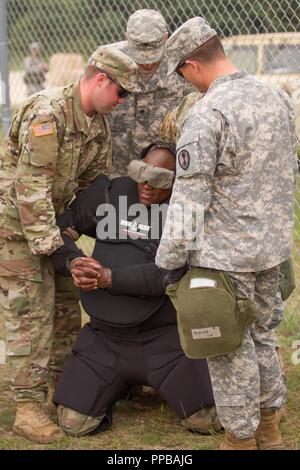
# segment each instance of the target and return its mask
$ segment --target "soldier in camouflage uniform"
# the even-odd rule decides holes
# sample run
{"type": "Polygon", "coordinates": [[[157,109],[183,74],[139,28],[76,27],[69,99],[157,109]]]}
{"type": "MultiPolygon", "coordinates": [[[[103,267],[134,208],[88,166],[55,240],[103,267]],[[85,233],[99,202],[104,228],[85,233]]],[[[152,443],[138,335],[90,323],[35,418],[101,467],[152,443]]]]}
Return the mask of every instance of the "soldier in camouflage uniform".
{"type": "MultiPolygon", "coordinates": [[[[75,301],[70,285],[58,279],[55,285],[52,265],[48,256],[63,244],[59,229],[56,225],[55,215],[62,213],[77,191],[85,187],[101,174],[109,175],[111,168],[111,137],[107,120],[103,114],[123,102],[125,94],[138,90],[135,79],[136,65],[132,59],[117,49],[100,47],[91,57],[80,82],[55,90],[46,90],[29,98],[15,114],[7,139],[1,151],[0,170],[1,191],[0,198],[0,305],[5,315],[7,352],[9,362],[11,366],[11,381],[17,403],[17,410],[14,431],[36,442],[48,442],[61,437],[61,431],[46,415],[41,405],[45,401],[48,385],[48,367],[54,336],[57,345],[67,334],[80,327],[80,311],[69,308],[75,318],[68,318],[60,300],[69,298],[73,308],[75,301]],[[58,321],[55,320],[54,309],[55,286],[57,289],[58,321]]],[[[58,357],[54,353],[52,361],[59,363],[58,368],[62,367],[64,353],[60,346],[58,357]]]]}
{"type": "Polygon", "coordinates": [[[30,96],[44,88],[44,83],[46,78],[45,74],[48,70],[48,65],[42,60],[40,44],[38,42],[34,42],[29,45],[29,49],[30,55],[24,59],[24,67],[25,71],[24,76],[24,82],[27,88],[27,96],[30,96]]]}
{"type": "Polygon", "coordinates": [[[162,140],[172,144],[176,144],[180,136],[183,124],[187,113],[194,104],[201,98],[202,94],[198,92],[192,92],[184,97],[178,106],[168,113],[165,117],[160,127],[160,137],[162,140]]]}
{"type": "Polygon", "coordinates": [[[142,150],[159,137],[159,127],[165,114],[179,104],[180,100],[187,94],[190,88],[180,76],[167,77],[168,63],[164,54],[165,42],[168,36],[166,22],[159,11],[144,9],[137,11],[130,16],[127,25],[127,41],[119,42],[114,45],[134,59],[139,66],[138,75],[138,83],[141,89],[139,93],[132,94],[126,102],[110,114],[109,121],[112,133],[113,147],[113,177],[126,175],[127,167],[131,160],[139,158],[142,150]]]}
{"type": "Polygon", "coordinates": [[[275,348],[276,339],[271,320],[274,309],[283,309],[278,287],[278,265],[289,257],[292,249],[293,217],[293,194],[297,172],[295,128],[292,103],[286,93],[271,87],[237,69],[226,57],[216,32],[199,16],[186,22],[172,35],[167,44],[167,53],[170,59],[169,73],[179,72],[202,92],[206,92],[202,99],[192,107],[186,116],[177,146],[177,174],[170,205],[192,203],[204,206],[204,238],[200,249],[188,251],[186,238],[174,241],[163,236],[156,258],[158,266],[173,270],[184,265],[188,255],[190,265],[225,271],[235,285],[237,299],[249,298],[255,301],[258,313],[256,322],[248,328],[240,349],[227,355],[212,358],[208,360],[218,414],[226,432],[221,449],[283,449],[278,423],[277,410],[283,406],[286,398],[286,389],[275,348]]]}

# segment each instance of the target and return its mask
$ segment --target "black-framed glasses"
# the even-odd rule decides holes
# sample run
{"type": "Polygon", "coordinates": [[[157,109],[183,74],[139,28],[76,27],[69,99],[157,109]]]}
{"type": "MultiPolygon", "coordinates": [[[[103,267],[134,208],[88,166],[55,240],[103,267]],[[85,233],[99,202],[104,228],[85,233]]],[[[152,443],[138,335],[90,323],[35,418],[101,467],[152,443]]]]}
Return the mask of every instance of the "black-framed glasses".
{"type": "Polygon", "coordinates": [[[100,72],[106,75],[108,79],[116,85],[118,86],[118,94],[119,98],[125,98],[132,94],[131,93],[131,92],[123,88],[110,74],[104,70],[100,69],[98,69],[100,72]]]}

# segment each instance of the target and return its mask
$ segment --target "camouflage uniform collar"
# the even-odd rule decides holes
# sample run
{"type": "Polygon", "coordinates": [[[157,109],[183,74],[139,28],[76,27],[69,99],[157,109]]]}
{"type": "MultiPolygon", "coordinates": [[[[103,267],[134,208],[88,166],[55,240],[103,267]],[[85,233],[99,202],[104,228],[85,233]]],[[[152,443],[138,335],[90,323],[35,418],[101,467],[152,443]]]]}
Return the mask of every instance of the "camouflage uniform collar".
{"type": "Polygon", "coordinates": [[[72,101],[71,108],[67,114],[67,118],[70,128],[74,126],[77,131],[84,133],[88,137],[87,141],[94,139],[97,135],[102,134],[102,129],[104,116],[98,113],[95,114],[92,121],[89,127],[81,107],[80,86],[80,81],[75,83],[65,88],[65,94],[66,98],[70,98],[72,101]]]}
{"type": "Polygon", "coordinates": [[[150,92],[155,90],[159,88],[167,88],[168,78],[167,76],[168,64],[167,60],[165,56],[163,56],[162,60],[150,80],[146,83],[143,80],[139,75],[138,78],[138,83],[141,88],[146,92],[150,92]]]}
{"type": "Polygon", "coordinates": [[[76,126],[77,130],[84,133],[88,135],[89,131],[85,116],[83,112],[81,107],[80,86],[80,82],[78,82],[73,85],[73,103],[74,119],[76,126]]]}
{"type": "Polygon", "coordinates": [[[228,81],[232,81],[236,79],[242,78],[248,75],[247,72],[243,71],[239,71],[229,74],[223,75],[214,80],[208,89],[207,92],[211,91],[211,90],[220,84],[228,81]]]}
{"type": "Polygon", "coordinates": [[[169,81],[167,76],[168,66],[168,61],[166,57],[167,56],[163,56],[162,60],[156,72],[157,74],[159,88],[167,88],[168,81],[169,81]]]}
{"type": "MultiPolygon", "coordinates": [[[[99,135],[103,135],[103,123],[106,119],[104,115],[97,113],[94,116],[90,126],[88,130],[87,131],[87,137],[86,142],[87,142],[94,139],[99,135]]],[[[86,125],[88,128],[87,123],[86,121],[86,125]]]]}

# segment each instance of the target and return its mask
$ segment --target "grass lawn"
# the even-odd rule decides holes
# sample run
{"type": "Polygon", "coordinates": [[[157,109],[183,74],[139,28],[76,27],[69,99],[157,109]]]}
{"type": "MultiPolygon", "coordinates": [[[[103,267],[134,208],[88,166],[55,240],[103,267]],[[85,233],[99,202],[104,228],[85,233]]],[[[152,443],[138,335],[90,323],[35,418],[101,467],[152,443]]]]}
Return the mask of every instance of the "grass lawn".
{"type": "MultiPolygon", "coordinates": [[[[96,436],[80,438],[66,438],[58,444],[46,445],[33,444],[25,439],[17,437],[11,432],[14,416],[15,408],[11,398],[8,386],[7,365],[0,365],[0,450],[29,449],[63,449],[70,450],[74,449],[121,450],[200,450],[217,448],[221,439],[221,434],[209,437],[190,433],[181,427],[179,418],[164,403],[157,408],[149,411],[141,411],[131,410],[125,401],[119,402],[114,409],[114,419],[112,429],[96,436]]],[[[287,416],[281,427],[285,443],[288,449],[300,449],[300,365],[292,364],[292,355],[294,351],[291,346],[294,339],[300,339],[299,328],[299,314],[297,318],[287,310],[287,315],[280,328],[279,335],[281,350],[285,365],[289,391],[289,396],[287,406],[287,416]],[[297,324],[298,331],[294,329],[297,324]]],[[[3,317],[0,321],[0,339],[3,338],[3,317]]]]}
{"type": "MultiPolygon", "coordinates": [[[[80,438],[66,438],[58,444],[44,445],[33,444],[26,440],[13,435],[11,431],[14,417],[14,406],[10,399],[5,376],[5,366],[0,366],[1,370],[0,399],[0,450],[47,449],[57,450],[61,449],[70,450],[74,449],[121,450],[195,450],[216,449],[221,439],[221,434],[209,437],[190,433],[180,426],[180,421],[168,407],[164,404],[154,410],[141,412],[130,409],[125,401],[118,403],[114,409],[114,420],[112,429],[96,436],[80,438]]],[[[285,362],[289,388],[289,395],[286,420],[282,423],[281,428],[284,440],[288,449],[300,449],[300,403],[299,399],[300,391],[300,366],[295,367],[290,361],[290,352],[289,348],[283,348],[283,355],[285,362]]]]}

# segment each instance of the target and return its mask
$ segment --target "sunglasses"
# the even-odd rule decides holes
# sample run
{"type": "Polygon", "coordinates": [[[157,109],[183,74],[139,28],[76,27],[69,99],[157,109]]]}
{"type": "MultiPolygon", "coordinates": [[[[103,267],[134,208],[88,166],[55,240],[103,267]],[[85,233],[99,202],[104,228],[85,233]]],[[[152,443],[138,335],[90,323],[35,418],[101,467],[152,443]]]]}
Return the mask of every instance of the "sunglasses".
{"type": "Polygon", "coordinates": [[[185,65],[185,61],[184,61],[180,63],[179,64],[175,70],[176,73],[183,78],[184,78],[182,72],[179,70],[185,65]]]}
{"type": "Polygon", "coordinates": [[[119,84],[120,89],[118,90],[118,94],[119,98],[126,98],[131,95],[131,92],[127,90],[126,90],[122,87],[119,84]]]}
{"type": "Polygon", "coordinates": [[[103,74],[105,74],[108,79],[116,85],[117,85],[118,89],[118,94],[119,98],[125,98],[132,94],[131,93],[130,91],[124,89],[110,74],[103,70],[99,69],[103,74]]]}

